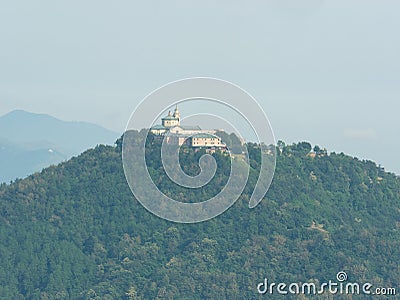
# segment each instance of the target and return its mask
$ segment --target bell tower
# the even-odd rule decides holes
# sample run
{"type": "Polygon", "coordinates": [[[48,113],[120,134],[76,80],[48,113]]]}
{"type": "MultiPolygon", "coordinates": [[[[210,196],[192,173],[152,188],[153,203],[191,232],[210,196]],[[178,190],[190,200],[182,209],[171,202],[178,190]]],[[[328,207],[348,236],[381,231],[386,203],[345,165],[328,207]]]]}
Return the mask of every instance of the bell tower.
{"type": "Polygon", "coordinates": [[[177,104],[174,111],[173,117],[177,119],[178,123],[177,125],[180,125],[180,113],[178,109],[178,108],[177,104]]]}

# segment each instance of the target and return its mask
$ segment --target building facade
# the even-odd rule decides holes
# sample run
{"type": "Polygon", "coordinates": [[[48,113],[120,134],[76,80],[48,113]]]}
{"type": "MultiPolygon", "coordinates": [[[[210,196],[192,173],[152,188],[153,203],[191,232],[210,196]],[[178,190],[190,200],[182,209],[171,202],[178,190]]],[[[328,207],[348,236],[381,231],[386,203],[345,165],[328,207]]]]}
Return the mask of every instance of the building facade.
{"type": "Polygon", "coordinates": [[[213,149],[217,149],[226,150],[226,145],[222,142],[221,138],[215,135],[216,130],[204,130],[199,127],[201,126],[186,126],[180,124],[180,113],[176,105],[173,115],[170,110],[167,116],[161,118],[162,124],[151,127],[150,132],[156,135],[165,137],[167,143],[176,143],[180,146],[184,144],[188,145],[190,147],[198,149],[200,148],[213,149]]]}
{"type": "Polygon", "coordinates": [[[163,118],[162,119],[162,126],[166,127],[164,128],[169,128],[180,125],[180,115],[177,105],[176,107],[173,114],[172,115],[170,110],[168,114],[168,115],[163,118]]]}

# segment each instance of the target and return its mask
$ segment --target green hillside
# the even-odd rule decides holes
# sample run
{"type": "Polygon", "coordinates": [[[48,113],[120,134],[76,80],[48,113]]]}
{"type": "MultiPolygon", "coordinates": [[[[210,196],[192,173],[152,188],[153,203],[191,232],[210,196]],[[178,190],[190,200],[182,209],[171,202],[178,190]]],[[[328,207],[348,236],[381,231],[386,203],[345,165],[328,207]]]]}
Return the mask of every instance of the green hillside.
{"type": "MultiPolygon", "coordinates": [[[[274,180],[264,200],[254,209],[248,209],[248,200],[257,175],[259,148],[254,144],[248,144],[252,169],[249,183],[242,196],[228,211],[211,221],[195,224],[177,224],[160,219],[147,211],[134,199],[125,180],[121,159],[121,140],[114,146],[98,146],[66,162],[0,188],[0,299],[266,299],[257,293],[257,284],[266,278],[276,282],[323,282],[336,279],[338,271],[345,271],[352,282],[368,282],[380,287],[398,287],[400,280],[400,179],[368,161],[362,161],[342,154],[328,153],[318,148],[310,155],[311,146],[306,143],[286,146],[281,143],[274,180]]],[[[159,188],[174,195],[183,191],[165,179],[156,151],[160,149],[155,145],[147,153],[154,158],[150,164],[152,177],[163,186],[159,188]]],[[[219,175],[203,193],[204,198],[213,193],[226,181],[229,160],[218,152],[215,156],[221,169],[219,175]]],[[[188,173],[196,173],[196,160],[201,153],[194,153],[189,150],[182,161],[188,173]]],[[[320,295],[318,299],[332,299],[332,295],[320,295]]],[[[306,299],[293,295],[292,299],[306,299]]]]}

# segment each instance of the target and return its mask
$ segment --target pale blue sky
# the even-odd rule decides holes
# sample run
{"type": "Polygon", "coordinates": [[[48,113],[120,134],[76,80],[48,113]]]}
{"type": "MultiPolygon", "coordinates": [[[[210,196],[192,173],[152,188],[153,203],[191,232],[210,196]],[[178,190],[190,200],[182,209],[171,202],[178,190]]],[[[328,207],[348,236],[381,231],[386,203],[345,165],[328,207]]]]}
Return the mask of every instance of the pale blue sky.
{"type": "Polygon", "coordinates": [[[398,162],[400,122],[398,116],[400,109],[400,50],[399,19],[400,1],[287,0],[237,1],[63,1],[0,1],[0,115],[18,108],[34,112],[47,113],[64,120],[80,120],[93,122],[122,133],[131,112],[141,99],[154,89],[168,82],[187,77],[198,76],[216,77],[236,83],[252,94],[262,105],[269,117],[277,138],[289,142],[307,140],[333,150],[371,159],[400,174],[400,166],[398,162]]]}

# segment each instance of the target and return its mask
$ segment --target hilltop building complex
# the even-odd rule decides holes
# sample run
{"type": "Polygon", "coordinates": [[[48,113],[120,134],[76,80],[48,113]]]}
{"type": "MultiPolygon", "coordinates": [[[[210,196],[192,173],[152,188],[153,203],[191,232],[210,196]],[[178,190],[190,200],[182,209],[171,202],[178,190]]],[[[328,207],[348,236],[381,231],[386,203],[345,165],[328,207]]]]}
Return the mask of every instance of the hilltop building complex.
{"type": "Polygon", "coordinates": [[[197,126],[187,126],[179,124],[181,120],[180,113],[176,105],[173,115],[170,110],[167,115],[161,119],[161,125],[156,125],[150,128],[150,132],[156,135],[165,136],[167,143],[176,143],[179,145],[187,144],[189,146],[193,148],[205,148],[211,150],[219,149],[222,150],[226,150],[226,145],[222,142],[221,138],[216,135],[215,134],[217,130],[204,130],[197,126]]]}

